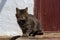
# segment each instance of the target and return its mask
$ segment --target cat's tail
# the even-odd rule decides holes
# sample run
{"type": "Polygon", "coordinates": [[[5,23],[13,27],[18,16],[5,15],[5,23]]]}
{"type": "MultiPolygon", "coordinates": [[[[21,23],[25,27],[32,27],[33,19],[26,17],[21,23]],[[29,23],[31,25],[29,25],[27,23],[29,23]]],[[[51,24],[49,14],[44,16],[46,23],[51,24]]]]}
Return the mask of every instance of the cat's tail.
{"type": "Polygon", "coordinates": [[[10,39],[11,40],[15,40],[20,37],[22,36],[19,35],[17,36],[15,36],[10,39]]]}

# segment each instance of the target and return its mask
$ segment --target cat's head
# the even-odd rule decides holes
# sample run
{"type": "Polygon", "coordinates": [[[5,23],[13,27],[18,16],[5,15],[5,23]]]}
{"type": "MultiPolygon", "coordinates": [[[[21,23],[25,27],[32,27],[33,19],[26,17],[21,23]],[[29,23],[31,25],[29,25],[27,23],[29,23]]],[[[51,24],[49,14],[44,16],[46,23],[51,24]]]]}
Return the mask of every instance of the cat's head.
{"type": "Polygon", "coordinates": [[[16,17],[18,21],[23,21],[24,22],[27,18],[28,12],[28,8],[26,7],[27,8],[23,9],[16,8],[16,17]]]}

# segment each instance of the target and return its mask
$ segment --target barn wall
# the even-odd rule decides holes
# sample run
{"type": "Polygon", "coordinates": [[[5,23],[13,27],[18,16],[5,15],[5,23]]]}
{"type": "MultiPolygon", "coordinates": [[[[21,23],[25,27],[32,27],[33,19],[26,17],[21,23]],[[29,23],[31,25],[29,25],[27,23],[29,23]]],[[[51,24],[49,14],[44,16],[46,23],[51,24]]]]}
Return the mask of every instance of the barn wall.
{"type": "Polygon", "coordinates": [[[35,0],[35,5],[34,3],[35,7],[35,10],[34,11],[36,16],[39,20],[41,24],[44,31],[60,31],[60,1],[58,0],[35,0]]]}

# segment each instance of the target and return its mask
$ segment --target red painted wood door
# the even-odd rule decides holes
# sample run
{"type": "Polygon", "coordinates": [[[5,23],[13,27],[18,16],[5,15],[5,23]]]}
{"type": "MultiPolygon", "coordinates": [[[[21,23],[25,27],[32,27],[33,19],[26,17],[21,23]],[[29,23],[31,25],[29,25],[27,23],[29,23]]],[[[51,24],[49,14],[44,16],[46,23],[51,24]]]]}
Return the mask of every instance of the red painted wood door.
{"type": "Polygon", "coordinates": [[[60,31],[60,1],[58,0],[34,0],[34,4],[35,2],[34,7],[34,11],[35,15],[39,20],[42,26],[42,29],[45,31],[60,31]]]}

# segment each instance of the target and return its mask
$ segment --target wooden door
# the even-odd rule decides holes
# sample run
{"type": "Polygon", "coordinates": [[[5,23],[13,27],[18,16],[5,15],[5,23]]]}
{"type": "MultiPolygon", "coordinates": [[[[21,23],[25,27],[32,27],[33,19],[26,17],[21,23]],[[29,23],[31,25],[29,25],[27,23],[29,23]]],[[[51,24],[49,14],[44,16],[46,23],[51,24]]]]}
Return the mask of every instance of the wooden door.
{"type": "Polygon", "coordinates": [[[35,15],[38,19],[41,24],[44,31],[60,31],[60,1],[58,0],[34,0],[34,4],[35,2],[34,7],[34,11],[35,15]]]}

